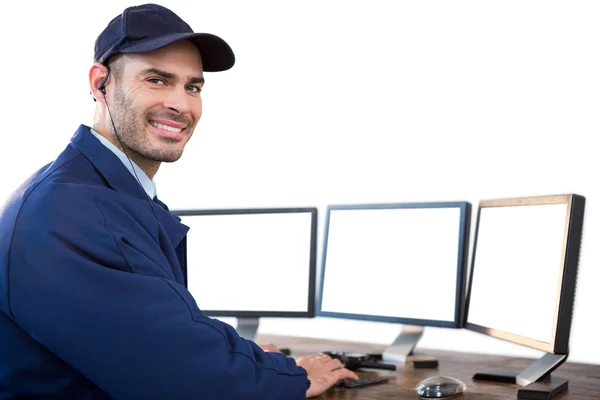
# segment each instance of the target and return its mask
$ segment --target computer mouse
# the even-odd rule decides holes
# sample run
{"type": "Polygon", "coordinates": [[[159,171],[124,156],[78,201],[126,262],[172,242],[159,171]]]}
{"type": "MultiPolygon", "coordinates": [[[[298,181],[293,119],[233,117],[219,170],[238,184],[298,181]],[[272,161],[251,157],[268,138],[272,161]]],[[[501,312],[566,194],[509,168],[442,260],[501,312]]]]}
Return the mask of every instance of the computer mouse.
{"type": "Polygon", "coordinates": [[[460,380],[449,376],[435,376],[421,381],[415,388],[418,396],[422,399],[446,399],[460,395],[466,391],[466,384],[460,380]]]}

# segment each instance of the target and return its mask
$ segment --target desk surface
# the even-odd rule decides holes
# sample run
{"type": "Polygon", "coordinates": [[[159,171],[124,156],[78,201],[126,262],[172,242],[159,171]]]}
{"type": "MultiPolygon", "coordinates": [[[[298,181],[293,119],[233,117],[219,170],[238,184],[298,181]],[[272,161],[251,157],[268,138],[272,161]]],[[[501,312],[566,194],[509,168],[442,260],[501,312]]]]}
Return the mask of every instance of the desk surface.
{"type": "MultiPolygon", "coordinates": [[[[366,370],[360,375],[382,375],[392,377],[388,383],[352,389],[342,389],[332,388],[317,399],[412,399],[418,399],[414,389],[417,384],[424,379],[439,375],[446,375],[461,379],[468,387],[463,396],[455,398],[487,400],[492,399],[517,399],[517,385],[500,383],[472,381],[473,373],[500,369],[521,371],[536,360],[504,356],[475,354],[436,350],[427,350],[427,354],[438,358],[439,365],[438,369],[415,369],[411,364],[399,365],[396,371],[374,370],[366,370]]],[[[349,351],[365,353],[379,353],[384,349],[385,345],[282,336],[258,335],[256,343],[272,343],[281,348],[290,348],[294,357],[319,354],[324,351],[349,351]]],[[[568,389],[553,399],[557,400],[581,400],[600,399],[600,365],[592,365],[566,362],[552,374],[569,380],[568,389]]]]}

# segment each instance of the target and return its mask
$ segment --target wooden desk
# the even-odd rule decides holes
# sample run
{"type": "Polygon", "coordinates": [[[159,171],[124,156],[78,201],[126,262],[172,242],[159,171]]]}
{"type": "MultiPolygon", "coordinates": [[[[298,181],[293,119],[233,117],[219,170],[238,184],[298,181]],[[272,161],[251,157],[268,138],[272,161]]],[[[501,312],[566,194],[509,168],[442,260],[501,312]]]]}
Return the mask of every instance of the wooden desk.
{"type": "MultiPolygon", "coordinates": [[[[438,375],[448,375],[462,380],[467,386],[467,391],[457,399],[478,399],[482,400],[497,399],[517,399],[517,385],[476,381],[471,380],[474,373],[497,369],[522,371],[535,360],[529,359],[490,355],[470,354],[436,350],[430,350],[427,354],[437,357],[439,362],[439,369],[416,369],[409,364],[399,365],[396,371],[370,370],[358,373],[362,375],[383,375],[392,377],[388,383],[352,389],[341,389],[333,388],[316,399],[409,399],[413,400],[418,399],[414,388],[421,380],[438,375]]],[[[281,348],[290,348],[294,357],[319,354],[324,351],[348,351],[364,353],[380,353],[385,346],[376,344],[333,341],[317,339],[267,335],[258,335],[256,343],[272,343],[281,348]]],[[[592,365],[573,363],[567,361],[552,374],[569,380],[569,385],[566,391],[554,398],[556,400],[583,400],[600,399],[600,365],[592,365]]]]}

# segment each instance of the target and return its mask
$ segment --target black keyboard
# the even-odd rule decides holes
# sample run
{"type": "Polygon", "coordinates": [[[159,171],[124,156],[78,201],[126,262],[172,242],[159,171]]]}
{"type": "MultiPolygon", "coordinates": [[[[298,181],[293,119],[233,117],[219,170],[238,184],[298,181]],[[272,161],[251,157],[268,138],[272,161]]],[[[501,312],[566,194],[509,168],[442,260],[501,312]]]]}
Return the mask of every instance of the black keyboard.
{"type": "Polygon", "coordinates": [[[342,388],[355,388],[364,386],[369,385],[384,383],[390,379],[388,377],[376,376],[359,376],[358,382],[350,379],[346,379],[338,382],[333,387],[342,388]]]}

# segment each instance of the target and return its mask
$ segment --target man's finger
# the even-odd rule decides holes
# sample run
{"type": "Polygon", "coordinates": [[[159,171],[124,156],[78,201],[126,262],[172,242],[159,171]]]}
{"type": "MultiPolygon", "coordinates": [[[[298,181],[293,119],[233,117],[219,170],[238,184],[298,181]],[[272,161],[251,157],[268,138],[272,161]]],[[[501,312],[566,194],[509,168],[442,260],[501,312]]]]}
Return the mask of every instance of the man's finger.
{"type": "Polygon", "coordinates": [[[340,360],[336,359],[332,359],[326,363],[328,368],[332,371],[339,369],[344,367],[343,363],[340,360]]]}
{"type": "Polygon", "coordinates": [[[355,380],[355,381],[359,379],[357,374],[345,368],[334,370],[333,373],[337,381],[345,379],[350,379],[355,380]]]}

